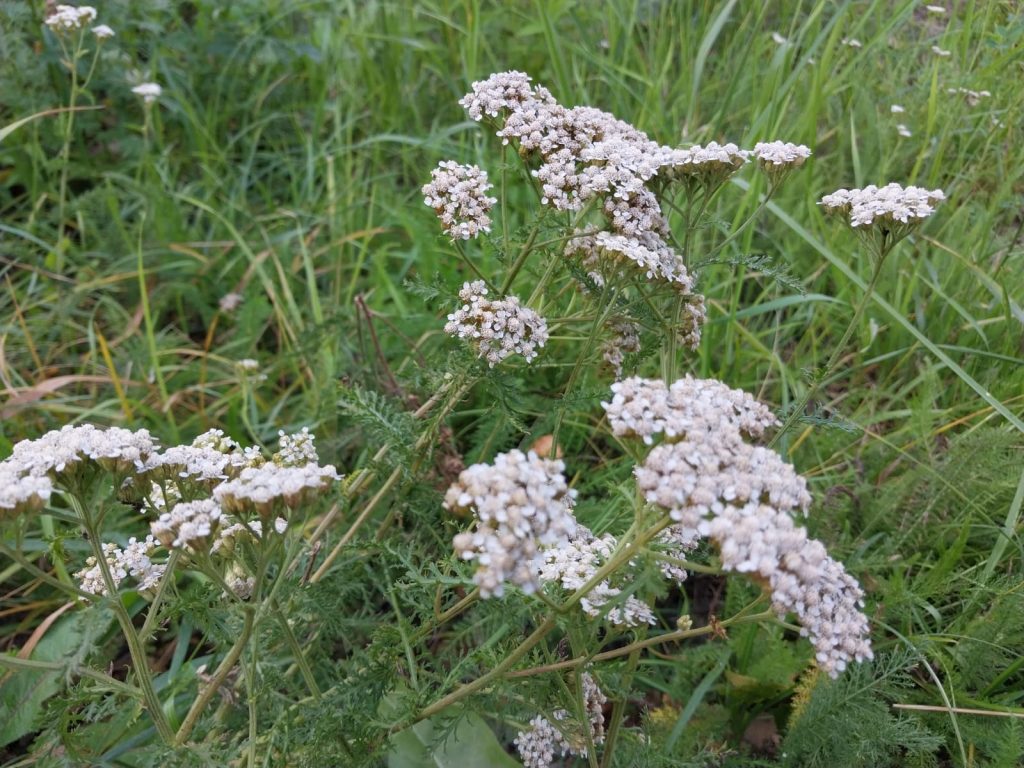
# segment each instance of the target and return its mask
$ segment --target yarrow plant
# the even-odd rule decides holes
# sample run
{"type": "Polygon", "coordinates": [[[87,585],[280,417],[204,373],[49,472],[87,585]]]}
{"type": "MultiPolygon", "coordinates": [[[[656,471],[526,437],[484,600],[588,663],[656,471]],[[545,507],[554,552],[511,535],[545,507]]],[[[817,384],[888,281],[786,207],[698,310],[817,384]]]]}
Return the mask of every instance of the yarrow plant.
{"type": "MultiPolygon", "coordinates": [[[[444,332],[473,345],[490,367],[505,366],[514,351],[541,372],[552,341],[576,340],[580,349],[562,391],[562,401],[578,397],[592,354],[599,351],[615,380],[603,408],[607,426],[633,464],[635,504],[631,521],[623,532],[592,527],[575,516],[592,503],[575,492],[566,468],[584,472],[582,457],[555,458],[565,407],[556,404],[549,420],[548,457],[514,450],[464,470],[445,494],[444,509],[471,522],[452,538],[456,557],[473,565],[466,578],[476,587],[440,617],[447,621],[479,600],[508,599],[513,589],[537,602],[543,618],[502,663],[420,711],[417,719],[431,716],[496,682],[555,633],[570,616],[601,624],[621,644],[595,658],[637,657],[665,619],[660,598],[683,585],[692,571],[744,575],[761,588],[768,607],[696,627],[686,615],[676,617],[675,628],[656,635],[658,644],[682,640],[748,621],[783,624],[794,617],[819,669],[831,678],[873,657],[865,593],[851,573],[799,524],[813,504],[806,480],[773,448],[807,405],[800,402],[783,422],[768,405],[717,380],[678,375],[682,350],[699,348],[709,303],[699,291],[700,269],[753,220],[753,215],[712,247],[698,234],[713,203],[734,175],[752,163],[763,176],[767,200],[813,158],[810,147],[786,141],[758,141],[751,150],[718,140],[682,147],[662,145],[623,120],[593,107],[567,107],[524,73],[510,70],[475,83],[459,104],[499,139],[505,156],[514,153],[534,183],[541,210],[516,243],[509,220],[508,166],[503,166],[496,199],[481,167],[443,162],[423,191],[459,257],[478,278],[461,286],[461,307],[449,316],[444,332]],[[628,366],[640,365],[646,352],[660,357],[661,378],[631,376],[628,366]],[[529,299],[499,298],[513,290],[522,274],[531,274],[529,299]],[[464,250],[461,243],[477,238],[479,255],[464,250]],[[500,262],[502,273],[487,274],[485,264],[500,262]],[[712,565],[690,560],[712,553],[712,565]]],[[[595,659],[593,648],[574,645],[571,660],[550,665],[552,673],[576,670],[577,706],[530,715],[515,742],[526,766],[541,768],[600,747],[599,724],[595,678],[581,668],[595,659]]],[[[944,193],[892,184],[830,194],[820,201],[825,212],[841,215],[870,249],[876,273],[889,252],[935,210],[944,193]]],[[[602,765],[610,764],[620,721],[615,720],[602,765]]],[[[612,718],[622,718],[625,702],[617,702],[612,718]]]]}
{"type": "Polygon", "coordinates": [[[280,450],[268,459],[258,447],[243,447],[219,430],[208,431],[189,444],[161,448],[148,431],[97,427],[88,424],[65,427],[16,444],[10,456],[0,463],[0,513],[17,524],[50,508],[70,510],[61,515],[86,535],[92,553],[74,574],[77,586],[56,581],[4,545],[4,552],[81,602],[102,604],[112,609],[130,651],[137,689],[160,736],[170,745],[184,742],[249,641],[262,615],[261,602],[270,600],[283,571],[301,547],[301,540],[288,534],[295,531],[340,478],[333,465],[321,466],[308,427],[293,435],[280,432],[280,450]],[[142,646],[160,613],[161,605],[181,578],[205,579],[243,614],[242,630],[233,647],[176,730],[168,721],[142,646]],[[122,545],[103,539],[102,524],[124,504],[137,504],[148,521],[149,534],[130,538],[122,545]],[[143,629],[137,629],[121,598],[126,588],[150,603],[143,629]]]}
{"type": "MultiPolygon", "coordinates": [[[[636,692],[655,662],[668,668],[691,655],[715,662],[692,700],[743,677],[720,676],[732,657],[703,655],[739,629],[756,657],[758,631],[787,646],[786,691],[820,675],[828,685],[873,659],[870,595],[855,576],[862,566],[821,528],[810,485],[783,440],[843,355],[891,253],[938,210],[944,192],[892,184],[832,192],[815,209],[848,225],[868,254],[872,277],[845,334],[788,412],[775,410],[767,383],[756,396],[716,378],[738,368],[718,361],[703,335],[725,316],[742,318],[718,278],[734,265],[779,275],[765,257],[722,257],[785,184],[794,184],[815,157],[809,146],[769,137],[748,147],[702,131],[667,144],[594,106],[564,104],[524,72],[508,70],[474,83],[459,103],[496,149],[472,165],[444,159],[418,181],[441,250],[459,270],[417,287],[431,302],[432,326],[414,346],[424,395],[403,391],[364,308],[388,398],[341,380],[335,391],[340,419],[352,418],[366,449],[347,478],[322,459],[310,428],[277,432],[277,450],[243,445],[219,428],[168,446],[148,431],[74,424],[16,444],[0,466],[0,519],[15,541],[1,552],[67,599],[67,609],[115,619],[129,662],[109,666],[82,652],[64,672],[95,683],[107,707],[129,699],[169,748],[245,750],[248,765],[331,743],[350,765],[367,764],[414,737],[417,755],[434,759],[467,722],[529,768],[616,765],[624,742],[643,748],[651,698],[636,692]],[[741,173],[761,202],[747,218],[720,215],[741,173]],[[184,616],[203,628],[175,636],[160,670],[147,644],[184,616]],[[23,544],[43,530],[50,565],[23,544]],[[380,605],[393,612],[393,627],[366,620],[380,605]],[[273,724],[257,714],[270,698],[281,719],[273,724]],[[481,628],[497,617],[502,628],[483,643],[481,628]],[[488,716],[474,724],[470,701],[488,716]],[[446,368],[431,370],[441,348],[446,368]],[[362,605],[347,615],[337,605],[362,605]]],[[[254,435],[273,435],[249,416],[268,402],[256,396],[283,353],[264,343],[234,349],[228,380],[242,400],[240,422],[254,435]]],[[[73,81],[81,52],[115,36],[90,7],[59,6],[45,23],[47,38],[68,48],[73,81]]],[[[265,302],[242,303],[249,275],[210,310],[218,322],[256,322],[265,302]]],[[[149,130],[162,87],[133,78],[149,130]]],[[[690,694],[691,667],[670,684],[690,694]]],[[[683,723],[695,713],[674,710],[672,723],[683,723]]],[[[321,272],[309,268],[311,292],[321,272]]]]}

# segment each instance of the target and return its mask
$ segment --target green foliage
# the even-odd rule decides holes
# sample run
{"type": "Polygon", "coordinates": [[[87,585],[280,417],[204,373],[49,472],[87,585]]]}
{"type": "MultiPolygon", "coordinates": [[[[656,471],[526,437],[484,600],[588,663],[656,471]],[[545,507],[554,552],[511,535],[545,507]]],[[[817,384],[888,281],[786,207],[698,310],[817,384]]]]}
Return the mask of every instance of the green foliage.
{"type": "MultiPolygon", "coordinates": [[[[557,238],[565,221],[537,203],[522,165],[456,105],[471,83],[497,70],[524,69],[565,104],[593,104],[635,124],[661,143],[786,139],[811,145],[815,155],[748,226],[766,186],[745,178],[725,188],[692,233],[688,258],[709,303],[703,343],[685,370],[747,389],[786,416],[810,382],[823,387],[780,448],[810,480],[816,501],[806,525],[865,586],[879,659],[831,681],[809,673],[810,647],[785,626],[746,625],[651,650],[632,670],[623,657],[595,663],[610,696],[624,702],[614,766],[823,765],[1016,765],[1024,751],[1020,512],[1021,440],[976,388],[1019,416],[1024,379],[1020,203],[1024,170],[1020,68],[1024,18],[1013,2],[954,4],[939,18],[910,0],[794,3],[552,2],[135,2],[110,0],[98,9],[118,35],[104,47],[74,123],[63,163],[67,113],[20,120],[67,104],[72,87],[57,39],[42,26],[46,3],[0,1],[0,456],[19,440],[75,420],[151,429],[166,445],[214,426],[261,444],[292,425],[316,427],[320,452],[352,481],[314,545],[295,554],[277,595],[322,693],[308,691],[283,628],[268,616],[255,635],[260,677],[252,699],[259,733],[251,746],[244,656],[183,748],[161,747],[139,701],[80,673],[86,666],[132,682],[125,646],[104,609],[73,609],[44,631],[30,659],[59,662],[61,670],[0,670],[0,764],[177,766],[237,764],[251,747],[270,765],[439,764],[462,733],[499,765],[515,731],[538,713],[572,705],[564,672],[517,677],[474,693],[460,709],[407,726],[423,708],[501,663],[543,617],[536,604],[517,594],[475,605],[435,628],[436,615],[464,598],[472,567],[451,557],[451,538],[470,523],[441,509],[441,495],[461,467],[556,432],[579,502],[576,516],[598,533],[627,531],[635,511],[632,448],[608,436],[599,405],[610,383],[577,282],[595,296],[601,288],[553,242],[537,251],[511,288],[525,299],[555,263],[567,278],[561,292],[537,303],[565,319],[536,365],[487,368],[471,350],[439,333],[460,284],[475,277],[422,202],[420,188],[439,159],[478,163],[508,189],[508,215],[467,259],[488,277],[508,268],[536,222],[539,242],[557,238]],[[949,203],[891,260],[832,377],[807,378],[835,349],[871,268],[852,236],[825,222],[815,201],[830,190],[892,180],[946,189],[949,203]],[[766,713],[779,726],[780,748],[758,751],[743,739],[747,724],[766,713]],[[412,414],[452,382],[475,381],[447,411],[412,414]],[[166,89],[149,116],[130,88],[134,71],[166,89]],[[311,577],[348,532],[354,533],[320,579],[311,577]],[[947,88],[992,92],[975,106],[947,88]],[[950,715],[945,703],[999,714],[950,715]],[[236,362],[256,358],[260,374],[243,376],[236,362]],[[244,298],[234,311],[218,304],[231,291],[244,298]],[[362,529],[350,528],[372,501],[376,506],[362,529]],[[62,173],[67,173],[67,206],[57,203],[62,173]],[[896,702],[941,710],[895,710],[896,702]],[[580,354],[582,374],[565,387],[580,354]]],[[[188,577],[173,585],[146,646],[166,709],[176,724],[240,631],[243,613],[208,579],[188,577]]],[[[760,585],[697,575],[669,592],[645,559],[623,591],[657,601],[658,624],[618,634],[574,611],[516,667],[548,665],[675,629],[678,616],[727,618],[759,597],[760,585]]],[[[0,642],[11,657],[68,597],[26,566],[59,578],[83,565],[88,544],[59,514],[3,529],[0,542],[30,558],[27,564],[0,557],[0,642]]],[[[656,374],[665,317],[652,295],[635,286],[610,298],[610,315],[637,321],[643,348],[625,358],[625,373],[656,374]]],[[[105,524],[121,544],[145,529],[135,510],[117,507],[105,524]]],[[[687,557],[714,568],[715,553],[703,547],[687,557]]],[[[147,598],[125,597],[141,626],[147,598]]]]}
{"type": "Polygon", "coordinates": [[[914,686],[909,672],[915,661],[909,653],[882,654],[873,664],[856,665],[837,680],[830,680],[823,675],[811,675],[801,685],[805,688],[797,696],[803,700],[793,714],[782,748],[786,766],[834,766],[842,768],[937,765],[936,752],[943,741],[915,719],[893,712],[891,705],[902,698],[914,686]]]}

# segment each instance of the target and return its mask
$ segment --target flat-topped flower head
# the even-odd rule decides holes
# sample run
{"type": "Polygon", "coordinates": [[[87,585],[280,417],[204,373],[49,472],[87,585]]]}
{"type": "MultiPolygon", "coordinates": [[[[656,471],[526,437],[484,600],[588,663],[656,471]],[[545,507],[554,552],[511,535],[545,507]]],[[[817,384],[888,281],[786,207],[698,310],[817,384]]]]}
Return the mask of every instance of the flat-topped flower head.
{"type": "Polygon", "coordinates": [[[59,430],[50,431],[38,439],[22,441],[15,445],[11,455],[3,464],[23,474],[39,476],[46,475],[56,479],[67,475],[94,463],[108,471],[120,474],[131,474],[144,470],[147,462],[158,449],[148,430],[133,431],[117,427],[99,428],[90,424],[78,425],[66,425],[59,430]]]}
{"type": "MultiPolygon", "coordinates": [[[[578,525],[573,536],[563,542],[543,549],[541,553],[540,582],[556,584],[570,594],[585,586],[595,575],[598,570],[612,555],[617,543],[616,538],[609,533],[597,538],[586,526],[578,525]]],[[[632,596],[622,597],[622,590],[611,583],[610,579],[605,579],[595,584],[580,602],[580,607],[586,615],[596,618],[602,616],[611,624],[618,626],[635,627],[643,624],[654,625],[657,620],[650,605],[632,596]]]]}
{"type": "Polygon", "coordinates": [[[279,438],[279,451],[272,457],[272,461],[281,466],[301,467],[311,463],[316,464],[320,461],[315,445],[315,435],[310,432],[308,427],[303,427],[301,431],[290,435],[282,430],[278,432],[279,438]]]}
{"type": "Polygon", "coordinates": [[[162,513],[157,520],[151,523],[151,534],[167,548],[187,549],[192,551],[207,550],[214,541],[224,516],[219,504],[212,499],[203,499],[198,501],[177,503],[170,511],[162,513]]]}
{"type": "Polygon", "coordinates": [[[778,420],[769,408],[747,393],[712,379],[697,379],[688,375],[667,387],[663,380],[632,377],[613,384],[611,402],[602,402],[614,435],[621,437],[637,436],[652,445],[654,436],[663,434],[669,443],[697,434],[734,432],[760,438],[768,427],[778,425],[778,420]]]}
{"type": "Polygon", "coordinates": [[[448,316],[444,330],[448,335],[469,340],[492,367],[513,354],[521,354],[529,364],[537,355],[539,349],[544,347],[548,339],[547,324],[543,317],[529,307],[522,306],[519,299],[514,296],[493,300],[487,298],[488,290],[483,280],[464,284],[458,295],[463,305],[448,316]]]}
{"type": "Polygon", "coordinates": [[[91,6],[57,5],[53,13],[45,19],[44,24],[56,33],[62,34],[77,31],[92,23],[97,17],[97,10],[91,6]]]}
{"type": "Polygon", "coordinates": [[[261,466],[243,469],[235,478],[222,483],[213,490],[214,497],[226,511],[239,513],[256,512],[261,519],[269,517],[273,511],[284,507],[293,510],[311,502],[326,492],[340,478],[334,466],[329,465],[321,467],[314,463],[292,467],[280,466],[273,463],[267,463],[261,466]]]}
{"type": "Polygon", "coordinates": [[[946,199],[942,189],[930,190],[914,186],[903,187],[895,182],[882,187],[871,185],[862,189],[841,189],[822,198],[819,204],[829,213],[843,216],[850,227],[867,236],[872,243],[875,254],[884,256],[893,245],[908,234],[925,219],[934,214],[936,205],[946,199]]]}
{"type": "MultiPolygon", "coordinates": [[[[112,543],[103,543],[102,549],[112,585],[116,590],[129,575],[137,580],[136,587],[140,592],[155,587],[166,569],[166,564],[154,564],[150,556],[158,546],[154,537],[151,535],[140,541],[133,537],[128,540],[127,546],[123,549],[112,543]]],[[[95,557],[90,556],[86,562],[86,567],[74,574],[83,591],[96,595],[108,595],[109,591],[101,566],[95,557]]]]}
{"type": "Polygon", "coordinates": [[[791,171],[803,165],[812,153],[808,147],[788,142],[774,141],[772,142],[760,142],[756,144],[751,154],[758,162],[758,166],[768,177],[773,184],[778,185],[788,176],[791,171]]]}
{"type": "Polygon", "coordinates": [[[449,510],[472,513],[476,521],[472,530],[457,535],[453,540],[453,548],[462,559],[476,561],[479,567],[473,577],[483,597],[501,596],[508,581],[529,593],[539,586],[540,548],[564,542],[574,532],[576,524],[572,511],[574,493],[566,486],[563,461],[541,458],[531,451],[527,454],[514,450],[496,456],[493,464],[475,464],[462,471],[445,495],[444,507],[449,510]]]}
{"type": "Polygon", "coordinates": [[[673,288],[682,293],[687,294],[693,290],[693,282],[684,265],[681,257],[656,234],[647,231],[634,238],[609,232],[600,232],[595,235],[594,246],[598,254],[610,265],[627,267],[642,273],[648,280],[670,284],[673,288]]]}
{"type": "Polygon", "coordinates": [[[490,232],[491,221],[489,213],[497,199],[486,194],[493,187],[488,181],[487,173],[475,165],[463,165],[450,161],[443,161],[431,173],[432,181],[422,187],[425,204],[433,208],[442,224],[442,229],[454,239],[466,240],[477,237],[481,232],[490,232]]]}
{"type": "Polygon", "coordinates": [[[685,149],[666,149],[661,153],[659,177],[671,181],[679,181],[692,188],[704,188],[707,193],[713,192],[748,161],[751,153],[747,150],[743,150],[733,143],[720,144],[716,142],[711,142],[704,146],[698,145],[685,149]]]}
{"type": "Polygon", "coordinates": [[[0,522],[8,518],[14,518],[21,514],[40,510],[45,506],[54,490],[52,480],[46,475],[34,475],[27,472],[15,463],[5,462],[0,463],[0,522]]]}
{"type": "Polygon", "coordinates": [[[109,26],[105,24],[101,25],[92,26],[91,30],[97,39],[101,41],[111,38],[115,36],[115,31],[109,26]]]}
{"type": "Polygon", "coordinates": [[[191,445],[173,446],[158,454],[154,454],[146,463],[146,472],[155,480],[163,479],[177,482],[186,481],[206,486],[210,488],[224,480],[235,476],[245,468],[262,464],[264,460],[258,447],[243,448],[231,438],[224,435],[222,430],[214,429],[198,436],[191,445]]]}
{"type": "Polygon", "coordinates": [[[152,82],[146,82],[135,86],[131,89],[132,93],[141,96],[146,104],[151,104],[157,100],[162,94],[162,88],[159,84],[152,82]]]}
{"type": "Polygon", "coordinates": [[[534,101],[545,103],[552,103],[553,99],[546,89],[539,87],[535,89],[531,84],[531,76],[515,70],[493,74],[485,80],[472,82],[471,91],[458,102],[466,111],[468,116],[478,122],[486,116],[496,119],[503,114],[514,110],[527,103],[534,101]]]}

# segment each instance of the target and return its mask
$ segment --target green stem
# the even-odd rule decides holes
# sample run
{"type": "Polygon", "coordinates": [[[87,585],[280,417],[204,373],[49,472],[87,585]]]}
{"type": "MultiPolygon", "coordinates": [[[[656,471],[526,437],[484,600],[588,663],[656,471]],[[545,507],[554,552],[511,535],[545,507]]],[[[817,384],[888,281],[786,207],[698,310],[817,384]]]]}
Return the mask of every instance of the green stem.
{"type": "Polygon", "coordinates": [[[59,186],[57,229],[57,242],[55,268],[55,272],[62,273],[64,265],[64,255],[62,242],[64,229],[64,219],[67,193],[68,171],[70,156],[70,147],[78,93],[77,62],[84,31],[79,33],[73,56],[69,56],[62,39],[61,44],[62,51],[69,60],[69,65],[71,72],[71,90],[61,153],[61,172],[59,186]]]}
{"type": "Polygon", "coordinates": [[[433,632],[439,627],[461,613],[476,602],[479,598],[480,594],[480,590],[478,586],[471,592],[465,596],[450,608],[436,615],[433,621],[429,624],[420,628],[411,638],[410,641],[415,643],[424,638],[433,632]]]}
{"type": "Polygon", "coordinates": [[[533,244],[539,231],[540,223],[538,222],[533,228],[511,268],[501,286],[500,295],[503,296],[508,292],[515,278],[524,265],[532,250],[533,244]]]}
{"type": "Polygon", "coordinates": [[[493,292],[497,293],[497,289],[480,270],[467,254],[459,241],[455,239],[452,246],[462,261],[477,278],[484,282],[488,289],[493,292]]]}
{"type": "Polygon", "coordinates": [[[52,671],[77,675],[97,681],[112,689],[136,699],[142,699],[143,695],[140,689],[132,685],[116,679],[102,672],[86,667],[70,668],[66,665],[59,662],[25,659],[0,653],[0,667],[18,670],[52,671]]]}
{"type": "Polygon", "coordinates": [[[610,723],[604,744],[601,764],[601,768],[612,768],[612,762],[614,758],[615,746],[621,726],[626,705],[628,701],[628,694],[639,660],[641,652],[641,648],[635,648],[629,655],[621,687],[627,692],[616,700],[613,706],[610,723]]]}
{"type": "Polygon", "coordinates": [[[587,342],[578,355],[563,392],[562,400],[557,407],[552,433],[550,458],[554,458],[558,447],[558,436],[566,409],[565,400],[571,393],[585,361],[588,358],[600,329],[614,306],[614,293],[606,281],[598,303],[598,308],[587,342]]]}
{"type": "Polygon", "coordinates": [[[857,326],[859,320],[873,297],[873,292],[880,276],[885,254],[884,252],[875,261],[874,271],[864,294],[857,305],[854,314],[843,335],[833,351],[820,374],[814,377],[804,394],[792,410],[787,418],[768,444],[768,448],[774,447],[793,424],[802,417],[805,407],[818,391],[821,385],[830,375],[841,357],[848,342],[857,326]]]}
{"type": "Polygon", "coordinates": [[[489,672],[474,680],[461,686],[456,690],[425,708],[410,721],[404,723],[394,730],[401,730],[408,726],[437,714],[453,704],[489,685],[493,681],[501,677],[556,627],[557,621],[554,614],[548,615],[543,623],[500,663],[489,672]]]}
{"type": "Polygon", "coordinates": [[[650,637],[624,646],[600,653],[581,656],[576,658],[512,672],[508,674],[509,679],[528,677],[575,668],[592,663],[610,660],[630,655],[636,651],[643,650],[660,644],[693,638],[711,634],[721,629],[742,624],[770,620],[774,618],[774,613],[769,610],[755,614],[739,614],[714,626],[708,625],[698,628],[679,630],[650,637]]]}
{"type": "Polygon", "coordinates": [[[174,734],[155,689],[144,648],[121,599],[108,567],[99,534],[91,518],[78,498],[73,495],[69,497],[81,518],[87,533],[92,551],[103,578],[104,585],[111,600],[115,615],[128,646],[134,672],[142,692],[146,707],[162,740],[167,744],[174,743],[174,734]]]}
{"type": "Polygon", "coordinates": [[[296,663],[305,682],[310,692],[316,699],[320,699],[322,694],[304,654],[302,647],[298,642],[278,601],[274,599],[271,603],[279,624],[283,631],[296,663]]]}
{"type": "MultiPolygon", "coordinates": [[[[457,689],[425,708],[410,721],[402,723],[398,730],[421,720],[426,719],[487,686],[493,681],[499,678],[541,641],[557,624],[557,612],[550,612],[542,624],[499,664],[489,672],[457,689]]],[[[576,604],[611,573],[635,555],[638,550],[672,522],[666,514],[654,526],[638,535],[634,540],[623,546],[582,586],[567,599],[562,608],[563,613],[576,604]]]]}
{"type": "Polygon", "coordinates": [[[144,642],[154,630],[159,613],[159,608],[170,586],[174,581],[175,569],[181,554],[179,549],[172,549],[166,564],[164,573],[158,584],[156,592],[148,608],[145,621],[139,633],[140,640],[144,642]]]}
{"type": "Polygon", "coordinates": [[[204,687],[190,708],[173,741],[176,746],[180,746],[186,742],[199,718],[213,696],[223,684],[225,679],[240,657],[252,633],[254,621],[254,609],[250,606],[245,606],[245,617],[241,634],[216,670],[209,684],[204,687]]]}
{"type": "Polygon", "coordinates": [[[245,668],[245,674],[249,720],[248,725],[247,764],[248,768],[255,768],[256,760],[256,749],[258,730],[258,713],[256,705],[256,685],[257,657],[256,642],[249,648],[250,658],[249,666],[245,668]]]}

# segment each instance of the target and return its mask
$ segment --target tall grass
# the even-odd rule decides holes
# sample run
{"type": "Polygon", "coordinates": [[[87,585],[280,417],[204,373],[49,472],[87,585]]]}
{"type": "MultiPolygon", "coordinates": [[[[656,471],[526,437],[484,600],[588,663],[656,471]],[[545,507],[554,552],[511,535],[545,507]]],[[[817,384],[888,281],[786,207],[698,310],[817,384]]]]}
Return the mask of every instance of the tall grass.
{"type": "MultiPolygon", "coordinates": [[[[784,409],[806,391],[809,370],[829,358],[871,273],[871,263],[850,234],[825,220],[815,201],[836,187],[895,181],[945,189],[950,202],[886,264],[880,285],[836,374],[822,384],[813,416],[787,435],[783,448],[825,501],[810,524],[865,581],[875,601],[879,649],[905,655],[899,685],[885,688],[884,701],[936,708],[901,712],[941,738],[940,764],[1012,765],[1024,708],[1020,648],[1021,456],[1024,409],[1024,160],[1022,62],[1024,15],[1016,2],[956,2],[941,16],[914,2],[543,2],[346,2],[333,0],[149,3],[110,0],[98,9],[118,33],[103,55],[75,123],[63,220],[58,220],[62,123],[58,116],[40,116],[0,140],[0,455],[21,439],[73,420],[146,427],[169,442],[218,426],[248,441],[266,444],[284,427],[316,427],[324,456],[343,467],[366,463],[378,448],[338,404],[339,385],[376,391],[396,410],[415,410],[437,384],[422,362],[444,359],[441,319],[468,270],[455,257],[418,191],[440,159],[494,164],[493,141],[455,103],[472,81],[509,68],[529,72],[563,103],[595,105],[630,121],[662,143],[785,139],[810,145],[815,154],[801,176],[701,274],[710,317],[692,372],[722,379],[784,409]],[[125,75],[134,68],[165,86],[149,125],[125,75]],[[743,266],[744,257],[761,252],[794,280],[743,266]],[[242,358],[258,359],[265,381],[245,376],[236,364],[242,358]],[[217,302],[231,291],[245,296],[238,310],[223,312],[217,302]],[[947,88],[992,92],[975,105],[947,88]],[[958,707],[1005,715],[958,714],[958,707]]],[[[685,670],[665,676],[656,660],[637,674],[679,705],[671,721],[710,738],[673,739],[696,750],[719,737],[740,745],[747,716],[794,711],[830,717],[819,689],[757,666],[754,635],[738,629],[730,671],[741,693],[725,693],[716,657],[696,655],[685,670]],[[743,691],[750,678],[770,688],[743,691]]],[[[70,83],[53,40],[41,31],[45,3],[0,3],[0,126],[68,103],[70,83]]],[[[484,459],[547,424],[532,401],[514,403],[516,419],[488,421],[495,392],[478,388],[451,424],[453,444],[470,460],[484,459]]],[[[55,598],[13,564],[0,561],[0,581],[11,584],[0,642],[19,643],[55,608],[55,598]]],[[[759,206],[764,185],[743,182],[720,195],[713,225],[733,229],[759,206]]],[[[42,528],[25,543],[40,552],[83,549],[42,528]]],[[[391,499],[393,508],[415,517],[421,498],[414,478],[391,499]]],[[[387,566],[366,566],[382,579],[400,580],[402,559],[392,555],[387,566]]],[[[566,441],[586,443],[585,424],[568,424],[566,441]]],[[[791,728],[813,754],[801,715],[791,728]]],[[[186,616],[175,625],[186,648],[192,629],[186,616]]]]}

